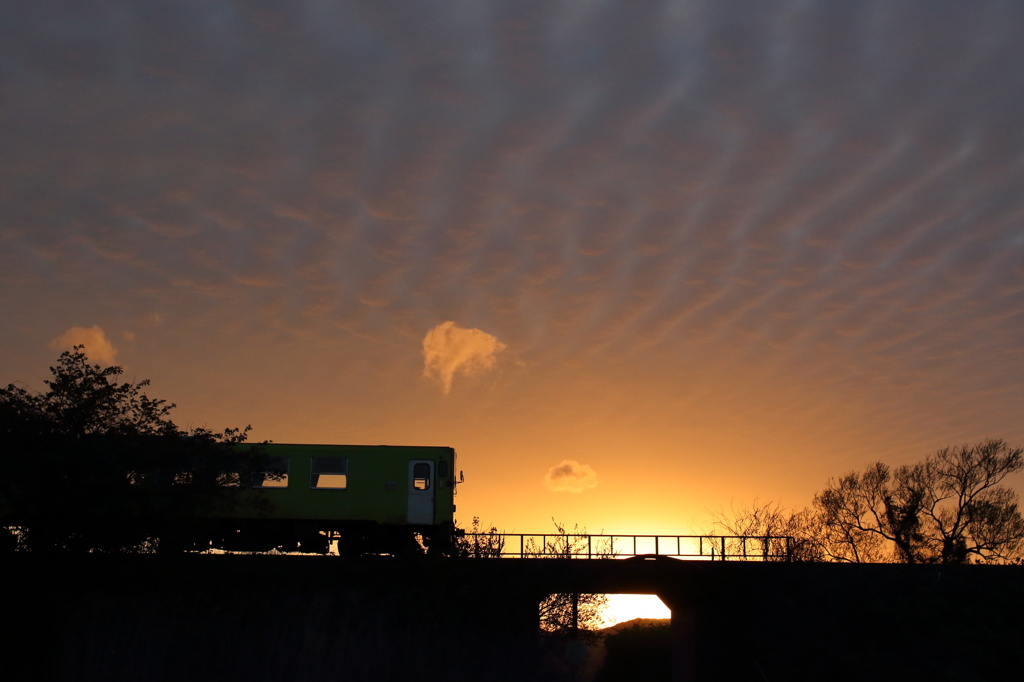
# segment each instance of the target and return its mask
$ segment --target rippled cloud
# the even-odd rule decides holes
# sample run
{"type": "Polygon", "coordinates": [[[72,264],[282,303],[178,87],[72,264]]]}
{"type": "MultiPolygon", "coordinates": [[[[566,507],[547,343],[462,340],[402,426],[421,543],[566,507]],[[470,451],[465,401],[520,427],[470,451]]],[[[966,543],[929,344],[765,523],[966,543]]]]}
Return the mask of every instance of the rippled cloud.
{"type": "MultiPolygon", "coordinates": [[[[820,383],[844,378],[905,387],[979,385],[1013,393],[1024,381],[1022,365],[994,361],[1024,346],[1024,163],[1024,45],[1018,37],[1024,5],[994,1],[968,4],[877,0],[855,3],[780,0],[744,7],[709,0],[626,3],[447,0],[430,4],[288,1],[275,4],[97,1],[87,6],[69,0],[0,6],[0,98],[0,303],[23,329],[48,329],[111,305],[123,329],[140,327],[158,310],[170,331],[201,329],[209,342],[255,329],[329,342],[341,335],[404,348],[438,320],[472,320],[529,359],[534,367],[642,356],[683,377],[710,356],[787,376],[799,370],[820,383]]],[[[448,389],[462,366],[437,359],[428,373],[448,389]]]]}

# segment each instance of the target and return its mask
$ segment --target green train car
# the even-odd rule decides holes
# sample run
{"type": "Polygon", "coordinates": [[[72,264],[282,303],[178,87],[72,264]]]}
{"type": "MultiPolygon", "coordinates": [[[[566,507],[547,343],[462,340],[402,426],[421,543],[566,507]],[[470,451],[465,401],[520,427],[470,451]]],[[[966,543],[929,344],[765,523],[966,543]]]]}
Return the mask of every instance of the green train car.
{"type": "Polygon", "coordinates": [[[221,532],[212,539],[212,547],[227,550],[267,551],[272,550],[326,553],[335,545],[339,554],[389,553],[400,554],[428,551],[443,552],[450,548],[454,531],[455,493],[461,474],[456,479],[456,454],[453,448],[437,447],[283,444],[256,445],[266,456],[266,471],[258,472],[246,494],[261,496],[266,502],[261,509],[233,513],[221,522],[221,532]]]}

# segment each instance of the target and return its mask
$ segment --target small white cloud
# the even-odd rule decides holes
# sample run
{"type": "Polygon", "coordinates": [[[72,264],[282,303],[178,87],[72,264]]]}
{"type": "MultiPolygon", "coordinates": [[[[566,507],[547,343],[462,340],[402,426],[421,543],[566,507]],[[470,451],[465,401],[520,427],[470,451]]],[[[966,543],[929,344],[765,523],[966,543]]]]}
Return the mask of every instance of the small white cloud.
{"type": "Polygon", "coordinates": [[[109,366],[114,364],[117,350],[107,338],[101,327],[94,325],[90,327],[72,327],[51,342],[49,346],[60,351],[69,350],[74,346],[79,345],[84,346],[84,352],[91,361],[102,365],[109,366]]]}
{"type": "Polygon", "coordinates": [[[556,492],[565,492],[580,493],[587,489],[596,487],[598,483],[598,478],[594,469],[590,466],[574,460],[564,460],[556,466],[550,468],[544,478],[544,485],[550,490],[556,492]]]}
{"type": "Polygon", "coordinates": [[[447,321],[429,330],[423,340],[424,371],[422,376],[436,379],[441,383],[444,393],[449,393],[455,373],[470,376],[492,369],[496,363],[496,355],[507,347],[497,338],[478,329],[468,329],[460,327],[452,321],[447,321]]]}

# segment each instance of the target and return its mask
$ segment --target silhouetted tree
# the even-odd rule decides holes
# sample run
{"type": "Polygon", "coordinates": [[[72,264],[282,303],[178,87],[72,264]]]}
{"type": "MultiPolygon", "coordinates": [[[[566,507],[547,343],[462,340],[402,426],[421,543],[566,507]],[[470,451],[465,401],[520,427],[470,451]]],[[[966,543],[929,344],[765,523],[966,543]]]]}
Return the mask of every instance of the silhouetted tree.
{"type": "Polygon", "coordinates": [[[730,514],[723,511],[713,513],[712,526],[713,535],[709,535],[713,540],[720,536],[731,536],[726,549],[729,555],[743,555],[758,557],[765,561],[818,561],[823,557],[816,539],[820,532],[815,514],[810,510],[791,511],[782,507],[776,502],[760,502],[756,499],[751,506],[732,509],[730,514]]]}
{"type": "Polygon", "coordinates": [[[932,563],[955,564],[973,561],[1006,561],[1019,557],[1024,537],[1024,524],[1014,491],[1001,485],[1005,477],[1024,468],[1024,449],[1011,447],[1001,440],[990,440],[977,444],[942,449],[921,463],[902,466],[894,470],[880,462],[872,464],[862,473],[853,472],[830,484],[813,499],[825,533],[822,545],[831,559],[846,561],[872,561],[885,560],[909,563],[932,563]]]}
{"type": "MultiPolygon", "coordinates": [[[[539,620],[541,629],[550,632],[591,631],[599,628],[603,625],[602,614],[607,604],[607,597],[603,594],[556,593],[550,595],[539,604],[539,620]]],[[[609,558],[614,555],[609,547],[603,546],[596,548],[587,544],[587,530],[576,525],[570,534],[564,525],[552,519],[558,535],[549,536],[542,545],[534,541],[530,542],[526,549],[527,556],[536,557],[571,559],[589,556],[609,558]]]]}
{"type": "Polygon", "coordinates": [[[892,468],[878,461],[861,472],[854,472],[830,481],[824,490],[815,495],[811,508],[793,512],[781,509],[777,504],[758,504],[731,514],[716,514],[715,527],[726,534],[761,539],[764,552],[773,554],[770,535],[791,535],[793,560],[862,563],[888,562],[957,564],[975,562],[1006,562],[1020,560],[1024,544],[1024,520],[1018,508],[1016,492],[1002,485],[1007,475],[1024,469],[1024,449],[1011,447],[1002,440],[988,440],[978,444],[943,449],[916,464],[892,468]]]}
{"type": "Polygon", "coordinates": [[[150,551],[163,542],[173,544],[174,536],[211,510],[252,503],[238,495],[249,479],[245,472],[256,469],[261,453],[231,447],[245,441],[249,427],[215,432],[204,429],[179,430],[168,415],[175,405],[149,397],[142,391],[150,382],[119,382],[122,369],[89,364],[82,345],[61,354],[43,393],[33,393],[11,383],[0,391],[0,456],[4,473],[0,480],[0,524],[16,537],[18,546],[28,550],[101,551],[150,551]]]}
{"type": "MultiPolygon", "coordinates": [[[[598,628],[602,625],[601,614],[607,603],[607,596],[599,594],[581,594],[565,593],[550,595],[539,604],[539,621],[541,629],[550,632],[570,632],[575,627],[586,631],[598,628]]],[[[568,533],[564,525],[553,520],[558,534],[549,537],[542,543],[531,538],[523,549],[524,556],[535,558],[577,558],[587,556],[588,550],[595,556],[610,557],[613,553],[606,547],[592,548],[586,544],[586,530],[575,526],[572,533],[568,533]]],[[[468,558],[501,558],[505,549],[505,542],[501,532],[494,525],[484,530],[479,518],[474,516],[472,524],[464,536],[455,538],[457,556],[468,558]]]]}
{"type": "Polygon", "coordinates": [[[500,558],[504,550],[505,542],[500,531],[494,525],[484,530],[479,517],[473,517],[471,527],[466,529],[464,535],[456,534],[455,543],[455,556],[466,558],[500,558]]]}

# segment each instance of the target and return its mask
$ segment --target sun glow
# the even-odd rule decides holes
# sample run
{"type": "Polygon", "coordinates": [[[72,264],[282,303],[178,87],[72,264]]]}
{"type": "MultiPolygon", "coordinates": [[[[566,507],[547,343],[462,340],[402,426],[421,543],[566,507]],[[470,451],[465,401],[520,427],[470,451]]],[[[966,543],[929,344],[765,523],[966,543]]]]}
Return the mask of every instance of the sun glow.
{"type": "Polygon", "coordinates": [[[642,594],[608,594],[606,606],[602,613],[605,628],[616,624],[639,618],[660,619],[671,619],[671,611],[656,595],[642,594]]]}

